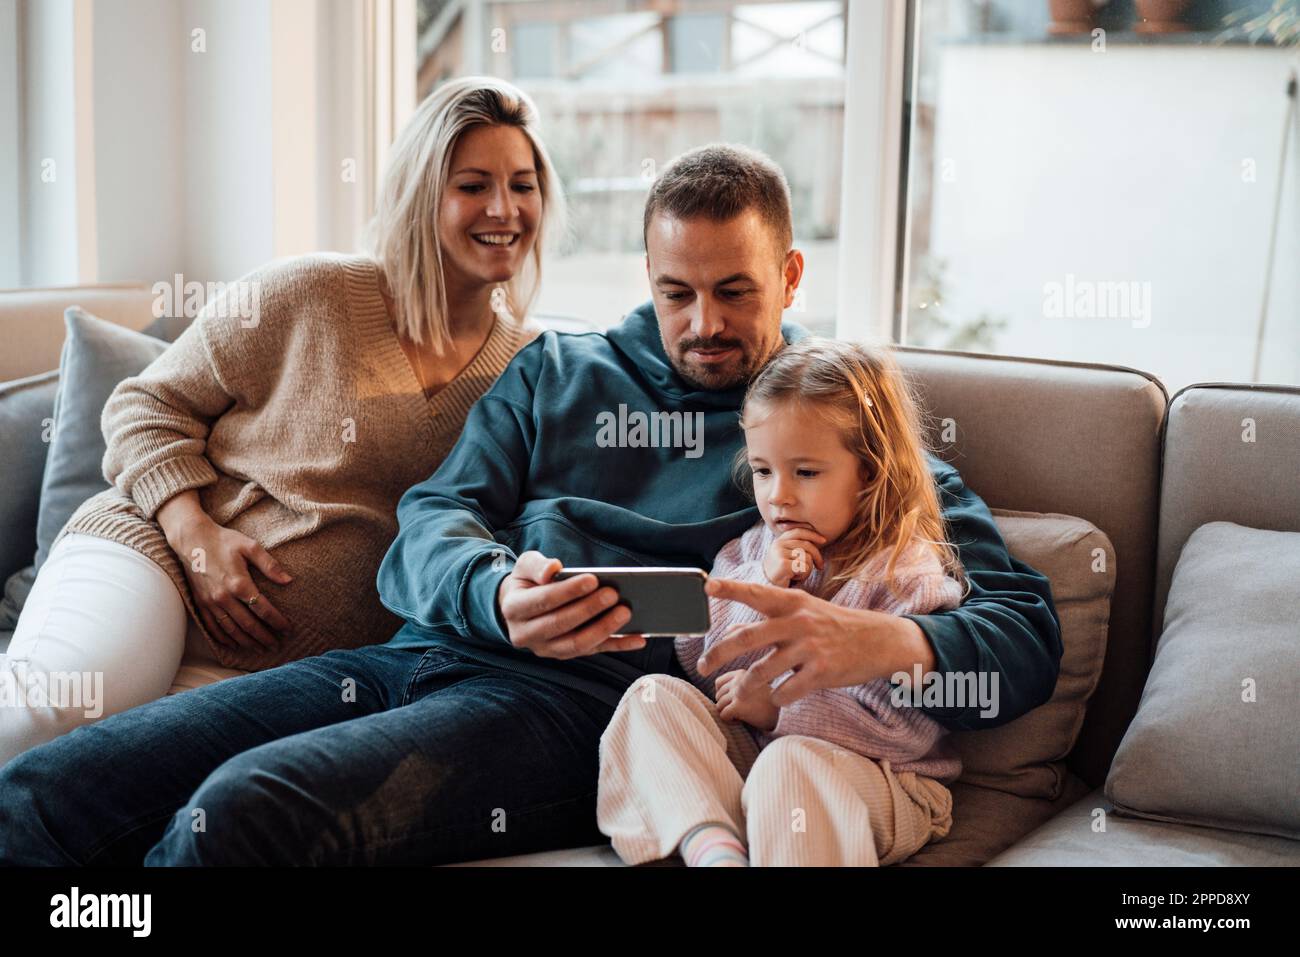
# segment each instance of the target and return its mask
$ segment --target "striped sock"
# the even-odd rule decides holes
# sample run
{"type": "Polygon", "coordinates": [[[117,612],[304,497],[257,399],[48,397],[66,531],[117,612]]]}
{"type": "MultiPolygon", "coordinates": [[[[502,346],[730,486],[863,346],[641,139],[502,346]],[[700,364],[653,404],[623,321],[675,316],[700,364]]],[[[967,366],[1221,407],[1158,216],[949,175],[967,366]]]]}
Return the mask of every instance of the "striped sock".
{"type": "Polygon", "coordinates": [[[680,854],[688,867],[719,866],[745,867],[750,865],[745,847],[731,827],[720,823],[706,823],[693,828],[683,839],[680,845],[680,854]]]}

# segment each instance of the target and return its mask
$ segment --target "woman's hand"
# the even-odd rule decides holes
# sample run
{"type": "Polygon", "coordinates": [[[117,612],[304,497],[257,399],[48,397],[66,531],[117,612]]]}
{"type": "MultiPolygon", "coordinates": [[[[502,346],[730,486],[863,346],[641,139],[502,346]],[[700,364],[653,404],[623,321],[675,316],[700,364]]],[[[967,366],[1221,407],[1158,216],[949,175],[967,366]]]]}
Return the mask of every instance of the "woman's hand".
{"type": "Polygon", "coordinates": [[[199,507],[197,493],[192,491],[168,501],[155,514],[183,568],[201,618],[209,633],[228,647],[274,650],[281,637],[292,635],[292,625],[259,590],[251,575],[250,562],[269,578],[286,585],[293,580],[264,547],[240,532],[218,525],[199,507]],[[248,599],[257,599],[249,606],[248,599]]]}
{"type": "Polygon", "coordinates": [[[796,589],[710,578],[705,591],[712,597],[740,602],[767,616],[764,621],[734,626],[701,657],[695,667],[704,677],[746,653],[774,645],[773,650],[747,669],[749,680],[767,685],[791,668],[795,673],[770,693],[773,704],[782,708],[818,689],[848,687],[904,672],[910,675],[918,662],[925,673],[935,670],[935,656],[927,638],[915,621],[881,612],[845,608],[796,589]]]}
{"type": "Polygon", "coordinates": [[[810,529],[794,528],[776,537],[764,558],[763,571],[769,582],[779,587],[787,587],[804,579],[811,573],[813,564],[820,570],[824,566],[819,547],[826,544],[825,537],[810,529]]]}
{"type": "Polygon", "coordinates": [[[776,727],[780,710],[772,701],[770,687],[754,680],[752,675],[745,671],[730,671],[718,677],[715,682],[715,695],[721,719],[742,721],[763,731],[771,731],[776,727]]]}

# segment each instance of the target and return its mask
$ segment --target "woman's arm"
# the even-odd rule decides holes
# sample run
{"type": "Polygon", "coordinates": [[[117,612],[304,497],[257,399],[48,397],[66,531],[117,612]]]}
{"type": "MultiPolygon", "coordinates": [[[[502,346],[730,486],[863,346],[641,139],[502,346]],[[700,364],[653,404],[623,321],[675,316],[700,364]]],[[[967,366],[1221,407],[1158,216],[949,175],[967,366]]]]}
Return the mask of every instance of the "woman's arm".
{"type": "Polygon", "coordinates": [[[259,408],[281,378],[280,369],[301,360],[318,331],[309,325],[311,303],[319,297],[339,294],[342,266],[324,267],[318,262],[301,257],[279,260],[247,273],[215,295],[166,351],[138,375],[119,382],[103,409],[101,423],[107,446],[102,468],[106,479],[135,501],[147,518],[153,519],[160,505],[180,492],[213,484],[219,477],[206,452],[213,423],[232,411],[251,413],[259,408]]]}
{"type": "Polygon", "coordinates": [[[214,524],[202,507],[196,490],[190,489],[173,496],[157,509],[154,517],[162,529],[172,550],[183,558],[186,554],[185,542],[193,536],[193,532],[209,523],[214,524]]]}
{"type": "Polygon", "coordinates": [[[280,637],[294,635],[292,623],[261,593],[251,576],[249,565],[255,565],[268,577],[285,586],[294,580],[261,544],[237,531],[218,525],[203,510],[196,490],[190,489],[174,495],[159,508],[155,517],[164,532],[169,546],[179,558],[200,617],[208,631],[215,639],[233,647],[276,649],[280,637]],[[246,604],[255,594],[260,599],[254,607],[246,604]]]}
{"type": "Polygon", "coordinates": [[[296,271],[288,264],[277,264],[248,274],[211,301],[173,344],[140,374],[120,382],[106,403],[101,420],[106,442],[103,470],[106,479],[134,501],[146,518],[157,521],[189,581],[199,616],[211,635],[238,646],[273,648],[277,640],[273,631],[290,635],[293,626],[258,590],[249,568],[250,563],[283,585],[293,580],[258,542],[212,521],[201,506],[198,490],[218,481],[218,471],[208,457],[208,438],[215,423],[233,409],[253,410],[262,402],[266,383],[276,381],[277,366],[293,359],[283,340],[296,306],[311,291],[291,286],[296,271]],[[257,314],[249,318],[229,302],[232,294],[257,303],[257,314]],[[260,599],[254,607],[246,603],[256,595],[260,599]]]}
{"type": "MultiPolygon", "coordinates": [[[[228,379],[237,372],[238,357],[229,356],[229,348],[213,348],[214,337],[222,347],[230,345],[231,333],[220,327],[239,320],[214,316],[211,303],[166,351],[140,374],[119,382],[102,411],[101,424],[106,444],[103,468],[104,478],[137,503],[147,519],[153,519],[162,504],[181,492],[214,484],[219,476],[206,455],[207,439],[213,423],[242,399],[228,379]]],[[[245,330],[254,338],[258,330],[245,330]]]]}

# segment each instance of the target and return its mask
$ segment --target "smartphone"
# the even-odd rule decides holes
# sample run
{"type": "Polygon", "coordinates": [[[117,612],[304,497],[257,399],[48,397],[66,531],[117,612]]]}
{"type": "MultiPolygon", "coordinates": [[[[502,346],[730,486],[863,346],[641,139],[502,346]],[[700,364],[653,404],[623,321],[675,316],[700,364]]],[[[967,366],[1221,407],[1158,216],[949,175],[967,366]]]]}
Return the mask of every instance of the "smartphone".
{"type": "Polygon", "coordinates": [[[555,577],[556,582],[583,574],[595,574],[601,587],[610,586],[618,592],[620,603],[628,605],[633,615],[618,634],[641,634],[645,636],[694,636],[706,634],[710,626],[709,601],[704,589],[708,573],[696,568],[664,567],[586,567],[562,569],[555,577]]]}

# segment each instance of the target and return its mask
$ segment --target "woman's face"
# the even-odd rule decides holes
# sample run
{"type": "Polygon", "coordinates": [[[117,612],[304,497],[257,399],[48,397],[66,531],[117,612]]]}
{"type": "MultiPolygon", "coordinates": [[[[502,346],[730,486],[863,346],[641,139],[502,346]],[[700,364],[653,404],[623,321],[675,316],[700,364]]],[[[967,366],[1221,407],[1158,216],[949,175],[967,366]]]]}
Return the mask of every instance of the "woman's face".
{"type": "Polygon", "coordinates": [[[511,279],[521,269],[535,242],[542,215],[542,201],[534,156],[530,140],[520,129],[510,126],[474,126],[462,132],[452,153],[450,173],[442,198],[438,226],[449,295],[468,295],[485,285],[495,285],[511,279]]]}
{"type": "Polygon", "coordinates": [[[744,430],[748,460],[753,472],[754,494],[762,518],[776,536],[798,527],[808,528],[824,536],[828,544],[836,541],[852,526],[856,497],[863,488],[858,457],[845,447],[835,430],[814,409],[787,402],[769,404],[753,402],[745,407],[745,418],[753,423],[744,430]]]}

